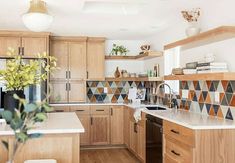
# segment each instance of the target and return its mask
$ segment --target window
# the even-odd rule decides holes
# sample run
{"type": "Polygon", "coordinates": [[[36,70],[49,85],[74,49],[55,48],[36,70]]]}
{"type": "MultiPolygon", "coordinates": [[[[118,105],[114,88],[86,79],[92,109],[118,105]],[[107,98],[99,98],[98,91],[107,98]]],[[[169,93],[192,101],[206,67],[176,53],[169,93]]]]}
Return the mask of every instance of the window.
{"type": "MultiPolygon", "coordinates": [[[[171,49],[164,52],[164,75],[170,75],[172,73],[172,69],[175,68],[179,68],[180,66],[180,49],[178,46],[177,48],[171,49]]],[[[173,90],[174,92],[178,94],[179,92],[179,81],[165,81],[165,83],[169,84],[173,90]]],[[[166,93],[169,93],[169,90],[166,86],[166,93]]]]}

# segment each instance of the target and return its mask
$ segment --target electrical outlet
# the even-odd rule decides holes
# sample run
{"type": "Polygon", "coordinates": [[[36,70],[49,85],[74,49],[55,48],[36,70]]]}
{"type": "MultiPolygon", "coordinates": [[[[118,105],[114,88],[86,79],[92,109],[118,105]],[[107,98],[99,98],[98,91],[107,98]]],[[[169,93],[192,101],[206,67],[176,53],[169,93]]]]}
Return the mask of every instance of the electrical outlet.
{"type": "Polygon", "coordinates": [[[187,99],[188,97],[189,90],[182,90],[182,98],[187,99]]]}
{"type": "Polygon", "coordinates": [[[215,102],[218,103],[220,102],[220,93],[219,92],[215,92],[215,102]]]}
{"type": "Polygon", "coordinates": [[[104,87],[104,93],[108,93],[108,88],[106,87],[104,87]]]}

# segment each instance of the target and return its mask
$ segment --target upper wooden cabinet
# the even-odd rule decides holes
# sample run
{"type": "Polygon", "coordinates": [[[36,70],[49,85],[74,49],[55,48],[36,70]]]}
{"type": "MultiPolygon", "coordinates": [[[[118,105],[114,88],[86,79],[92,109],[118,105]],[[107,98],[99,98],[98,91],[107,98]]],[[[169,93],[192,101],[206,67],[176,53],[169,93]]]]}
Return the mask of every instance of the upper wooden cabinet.
{"type": "Polygon", "coordinates": [[[6,54],[9,47],[14,48],[17,52],[17,54],[21,55],[26,58],[28,57],[32,58],[37,56],[35,55],[39,53],[44,53],[44,52],[48,53],[49,51],[49,37],[50,33],[44,33],[26,32],[6,31],[0,31],[0,56],[3,57],[7,57],[7,54],[6,54]]]}
{"type": "Polygon", "coordinates": [[[51,49],[50,54],[55,57],[57,58],[57,63],[59,68],[56,72],[51,75],[51,79],[62,80],[85,80],[86,78],[86,37],[78,37],[74,38],[68,37],[52,37],[51,42],[51,49]]]}
{"type": "Polygon", "coordinates": [[[105,68],[104,64],[105,58],[105,39],[103,38],[88,38],[87,45],[87,76],[88,80],[105,80],[105,68]]]}

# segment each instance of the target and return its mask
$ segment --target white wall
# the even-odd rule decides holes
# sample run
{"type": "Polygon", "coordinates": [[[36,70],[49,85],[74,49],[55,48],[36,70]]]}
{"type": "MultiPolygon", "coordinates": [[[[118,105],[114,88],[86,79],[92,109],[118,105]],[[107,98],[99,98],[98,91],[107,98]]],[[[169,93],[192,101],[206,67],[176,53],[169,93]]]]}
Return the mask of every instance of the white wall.
{"type": "MultiPolygon", "coordinates": [[[[203,32],[204,31],[224,25],[235,25],[235,9],[234,11],[235,1],[233,0],[226,0],[220,1],[216,0],[208,0],[206,1],[199,1],[196,7],[200,7],[202,11],[202,14],[200,18],[200,24],[203,32]]],[[[205,46],[187,50],[181,53],[181,66],[184,66],[186,62],[190,62],[200,60],[207,53],[212,52],[216,54],[216,61],[225,61],[228,63],[230,71],[235,71],[235,64],[233,63],[235,58],[235,49],[234,42],[235,44],[235,39],[225,41],[212,44],[205,46]]],[[[154,35],[148,38],[149,42],[151,42],[153,48],[159,50],[163,50],[164,45],[185,38],[185,29],[187,28],[187,24],[181,16],[180,11],[186,8],[178,9],[177,13],[171,13],[175,15],[175,19],[172,19],[171,26],[163,30],[158,32],[154,35]]],[[[160,68],[163,75],[164,64],[163,63],[163,58],[159,58],[152,61],[148,61],[144,66],[145,70],[150,67],[153,67],[154,63],[158,63],[162,66],[160,68]]]]}
{"type": "MultiPolygon", "coordinates": [[[[130,61],[118,60],[109,60],[105,61],[105,76],[108,77],[113,77],[117,66],[118,66],[120,71],[122,70],[126,70],[131,73],[140,73],[144,72],[144,62],[142,61],[128,60],[130,61]]],[[[125,46],[130,52],[126,54],[132,56],[138,55],[140,51],[141,51],[140,46],[144,44],[148,44],[150,42],[147,40],[107,40],[106,43],[106,55],[109,55],[110,51],[111,52],[113,44],[121,45],[125,46]]]]}

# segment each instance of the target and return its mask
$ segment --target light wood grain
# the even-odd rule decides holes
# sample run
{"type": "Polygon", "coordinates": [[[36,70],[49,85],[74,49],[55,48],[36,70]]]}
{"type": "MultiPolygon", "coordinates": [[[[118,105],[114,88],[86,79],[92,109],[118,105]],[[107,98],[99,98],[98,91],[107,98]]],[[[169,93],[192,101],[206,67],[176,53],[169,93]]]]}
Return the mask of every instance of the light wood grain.
{"type": "Polygon", "coordinates": [[[70,81],[69,86],[69,90],[68,95],[69,93],[69,97],[68,99],[70,103],[79,102],[85,102],[86,100],[86,82],[84,81],[70,81]]]}
{"type": "Polygon", "coordinates": [[[111,134],[110,133],[111,139],[111,144],[115,145],[116,144],[124,144],[124,132],[123,134],[124,128],[124,113],[123,106],[110,106],[111,111],[110,116],[110,126],[111,124],[110,128],[111,134]]]}
{"type": "Polygon", "coordinates": [[[50,99],[50,103],[68,103],[68,90],[67,92],[66,87],[67,81],[53,81],[49,84],[51,84],[50,93],[51,95],[49,101],[50,99]]]}
{"type": "Polygon", "coordinates": [[[57,67],[60,68],[51,74],[50,79],[53,80],[63,80],[67,78],[66,73],[68,70],[68,43],[63,41],[52,40],[50,44],[50,55],[55,57],[56,59],[57,57],[57,67]]]}
{"type": "Polygon", "coordinates": [[[163,123],[163,133],[170,136],[179,141],[193,147],[195,146],[195,139],[194,130],[184,127],[180,125],[178,125],[174,123],[167,121],[164,120],[163,123]]]}
{"type": "Polygon", "coordinates": [[[104,63],[105,55],[104,57],[105,46],[105,42],[102,38],[100,41],[97,37],[97,40],[92,39],[88,39],[87,46],[87,66],[88,80],[104,80],[105,78],[104,71],[105,73],[105,67],[104,63]]]}
{"type": "Polygon", "coordinates": [[[8,152],[4,146],[3,146],[1,142],[4,141],[8,142],[8,137],[2,136],[1,135],[0,142],[1,140],[0,145],[0,163],[6,163],[6,162],[8,159],[8,152]]]}
{"type": "Polygon", "coordinates": [[[126,149],[95,149],[93,150],[81,150],[81,157],[80,162],[83,163],[140,163],[140,162],[137,158],[126,149]]]}
{"type": "Polygon", "coordinates": [[[7,37],[0,36],[0,56],[6,56],[7,58],[7,52],[9,47],[10,47],[16,50],[17,54],[19,54],[19,49],[18,49],[21,45],[21,38],[19,37],[13,37],[15,36],[9,37],[11,36],[7,37]]]}
{"type": "Polygon", "coordinates": [[[125,106],[124,107],[124,143],[127,147],[128,149],[130,145],[130,129],[129,125],[130,127],[129,112],[129,107],[125,106]]]}
{"type": "Polygon", "coordinates": [[[70,112],[70,108],[67,106],[53,106],[53,111],[51,112],[70,112]]]}
{"type": "Polygon", "coordinates": [[[163,78],[161,77],[128,77],[122,78],[124,77],[117,78],[111,77],[107,77],[106,76],[105,81],[163,81],[163,78]]]}
{"type": "Polygon", "coordinates": [[[177,80],[186,81],[203,80],[235,80],[235,73],[233,72],[230,72],[226,73],[211,73],[199,74],[195,74],[179,75],[174,75],[164,76],[164,80],[177,80]]]}
{"type": "Polygon", "coordinates": [[[109,115],[110,114],[110,110],[109,106],[104,105],[106,106],[98,105],[96,106],[91,106],[91,114],[94,115],[109,115]]]}
{"type": "Polygon", "coordinates": [[[47,53],[48,55],[49,51],[49,37],[22,37],[21,42],[22,40],[23,54],[26,57],[35,57],[38,53],[42,54],[43,53],[47,53]]]}
{"type": "MultiPolygon", "coordinates": [[[[57,163],[79,163],[80,158],[79,155],[80,147],[79,138],[79,134],[63,134],[59,135],[56,134],[52,135],[45,135],[42,137],[38,139],[33,139],[28,141],[17,154],[15,161],[15,163],[22,163],[26,160],[37,159],[47,159],[49,158],[57,160],[57,163]]],[[[12,141],[11,138],[10,141],[12,141]]]]}
{"type": "Polygon", "coordinates": [[[183,50],[184,50],[200,46],[205,45],[216,42],[228,39],[233,38],[235,37],[235,26],[223,26],[213,29],[207,31],[191,37],[177,41],[173,43],[168,44],[164,46],[164,50],[173,49],[171,48],[180,47],[182,51],[183,50]]]}
{"type": "Polygon", "coordinates": [[[85,80],[87,75],[86,72],[86,42],[70,42],[69,45],[69,62],[70,80],[85,80]]]}

